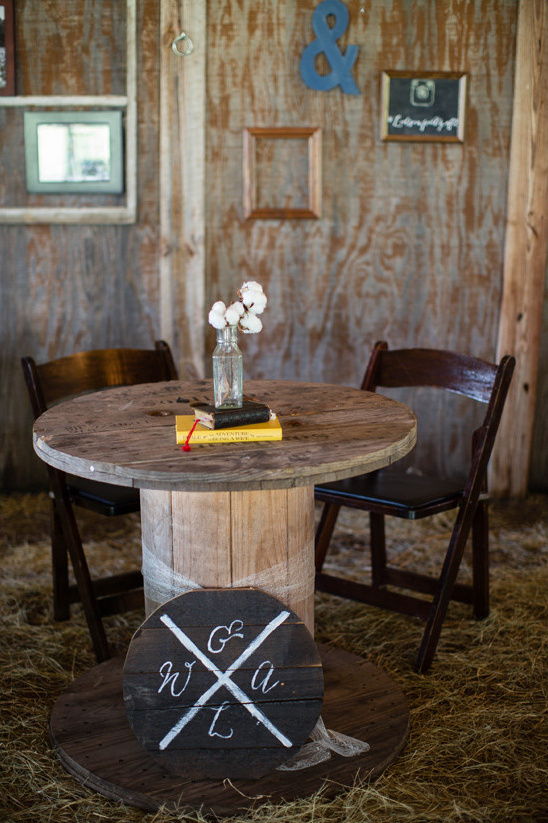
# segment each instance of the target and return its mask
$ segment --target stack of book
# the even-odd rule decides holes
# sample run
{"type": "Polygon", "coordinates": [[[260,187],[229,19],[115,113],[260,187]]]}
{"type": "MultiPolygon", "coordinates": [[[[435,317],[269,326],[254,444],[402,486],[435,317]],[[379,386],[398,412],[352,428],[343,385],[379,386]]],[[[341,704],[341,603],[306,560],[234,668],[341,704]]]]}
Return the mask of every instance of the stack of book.
{"type": "Polygon", "coordinates": [[[212,405],[202,404],[194,406],[194,415],[176,415],[176,428],[177,444],[219,443],[225,442],[268,441],[282,440],[282,429],[276,414],[266,405],[257,401],[244,399],[242,407],[234,409],[217,409],[212,405]]]}

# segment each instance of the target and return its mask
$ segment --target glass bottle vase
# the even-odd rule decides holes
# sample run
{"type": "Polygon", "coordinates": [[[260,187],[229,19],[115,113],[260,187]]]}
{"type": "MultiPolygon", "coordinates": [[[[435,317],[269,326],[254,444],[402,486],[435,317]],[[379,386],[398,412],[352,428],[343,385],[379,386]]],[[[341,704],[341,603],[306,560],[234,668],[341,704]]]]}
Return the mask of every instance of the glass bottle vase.
{"type": "Polygon", "coordinates": [[[214,406],[220,409],[239,408],[242,406],[243,390],[243,373],[242,354],[237,341],[237,326],[233,325],[216,330],[217,338],[217,344],[212,356],[213,364],[214,406]]]}

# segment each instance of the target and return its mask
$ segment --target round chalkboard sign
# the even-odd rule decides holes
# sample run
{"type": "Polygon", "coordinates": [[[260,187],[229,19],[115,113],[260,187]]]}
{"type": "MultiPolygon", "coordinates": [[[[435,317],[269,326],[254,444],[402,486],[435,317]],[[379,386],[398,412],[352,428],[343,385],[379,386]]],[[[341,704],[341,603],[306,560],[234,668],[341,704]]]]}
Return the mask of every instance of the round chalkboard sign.
{"type": "Polygon", "coordinates": [[[202,589],[185,593],[165,603],[148,618],[132,639],[124,668],[123,687],[126,712],[133,731],[145,749],[167,769],[178,774],[199,778],[257,778],[291,758],[306,740],[319,718],[323,700],[323,677],[319,653],[312,637],[299,617],[275,598],[257,589],[202,589]]]}

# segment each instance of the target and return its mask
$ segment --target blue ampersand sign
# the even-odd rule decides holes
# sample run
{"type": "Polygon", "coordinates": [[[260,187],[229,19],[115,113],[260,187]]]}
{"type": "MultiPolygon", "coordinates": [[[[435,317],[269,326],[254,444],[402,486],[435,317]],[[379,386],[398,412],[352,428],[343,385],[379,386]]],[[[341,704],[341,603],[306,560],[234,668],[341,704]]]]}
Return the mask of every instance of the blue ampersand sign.
{"type": "Polygon", "coordinates": [[[357,58],[359,49],[358,45],[348,45],[344,54],[336,44],[336,40],[344,33],[348,25],[349,15],[347,8],[341,0],[323,0],[313,12],[312,25],[317,38],[304,49],[301,59],[301,76],[304,83],[314,90],[327,91],[339,85],[346,94],[360,94],[351,74],[351,70],[357,58]],[[331,72],[326,75],[320,75],[315,69],[315,58],[323,51],[331,67],[331,72]],[[333,28],[329,26],[327,19],[330,14],[336,19],[333,28]]]}

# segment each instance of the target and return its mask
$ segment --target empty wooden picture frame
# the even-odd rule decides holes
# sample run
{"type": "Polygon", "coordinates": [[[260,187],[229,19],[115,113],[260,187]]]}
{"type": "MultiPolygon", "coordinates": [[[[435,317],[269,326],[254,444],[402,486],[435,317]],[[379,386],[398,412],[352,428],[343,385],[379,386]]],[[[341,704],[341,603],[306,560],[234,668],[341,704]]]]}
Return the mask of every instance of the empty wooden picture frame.
{"type": "Polygon", "coordinates": [[[244,129],[243,161],[244,213],[246,219],[317,219],[321,217],[321,129],[312,127],[258,127],[244,129]]]}

